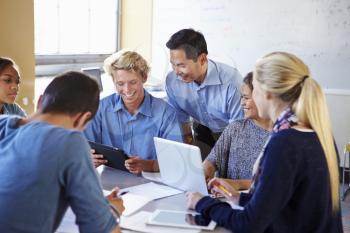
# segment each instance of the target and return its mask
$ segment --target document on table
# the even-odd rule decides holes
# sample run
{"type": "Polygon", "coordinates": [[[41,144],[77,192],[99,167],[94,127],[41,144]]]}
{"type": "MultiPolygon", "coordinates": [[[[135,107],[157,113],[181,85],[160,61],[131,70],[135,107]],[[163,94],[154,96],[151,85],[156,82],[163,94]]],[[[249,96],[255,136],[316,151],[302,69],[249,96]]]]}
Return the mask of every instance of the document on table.
{"type": "Polygon", "coordinates": [[[122,196],[123,202],[125,209],[122,214],[122,216],[127,216],[131,215],[144,206],[148,203],[152,201],[152,200],[147,197],[142,196],[137,194],[130,193],[126,193],[126,194],[122,196]]]}
{"type": "Polygon", "coordinates": [[[161,176],[159,172],[142,172],[142,176],[146,179],[158,182],[162,182],[161,176]]]}
{"type": "Polygon", "coordinates": [[[151,200],[154,200],[166,197],[171,196],[182,193],[183,191],[164,185],[157,184],[153,182],[143,184],[134,186],[126,188],[120,190],[120,192],[126,192],[142,196],[147,198],[151,200]]]}
{"type": "Polygon", "coordinates": [[[175,227],[157,226],[149,225],[145,223],[149,220],[148,219],[152,213],[144,211],[140,211],[140,212],[132,216],[128,217],[122,216],[120,222],[121,228],[141,232],[163,233],[165,232],[170,233],[196,233],[200,232],[200,230],[194,229],[188,229],[175,227]]]}
{"type": "MultiPolygon", "coordinates": [[[[123,211],[122,216],[128,216],[132,214],[141,208],[148,203],[152,201],[152,200],[147,197],[136,194],[134,194],[130,192],[126,192],[126,194],[124,194],[121,196],[125,210],[123,211]]],[[[112,191],[104,190],[103,191],[104,195],[107,196],[112,191]]],[[[125,192],[123,191],[119,191],[119,193],[125,192]]]]}
{"type": "Polygon", "coordinates": [[[76,217],[71,208],[69,207],[66,212],[60,224],[60,225],[56,231],[56,233],[79,233],[79,229],[77,225],[75,223],[76,217]]]}
{"type": "MultiPolygon", "coordinates": [[[[123,203],[125,209],[122,215],[127,216],[131,215],[151,201],[154,200],[174,195],[184,192],[167,186],[158,184],[151,182],[144,184],[133,186],[126,188],[120,190],[119,193],[127,193],[122,195],[123,203]]],[[[104,194],[107,196],[108,192],[104,191],[104,194]]]]}

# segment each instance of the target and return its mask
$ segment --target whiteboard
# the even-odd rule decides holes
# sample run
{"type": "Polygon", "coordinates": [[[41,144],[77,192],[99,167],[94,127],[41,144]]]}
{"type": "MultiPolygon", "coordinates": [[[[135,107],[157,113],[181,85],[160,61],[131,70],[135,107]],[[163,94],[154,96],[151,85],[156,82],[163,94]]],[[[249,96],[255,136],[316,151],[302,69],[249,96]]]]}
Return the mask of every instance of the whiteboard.
{"type": "Polygon", "coordinates": [[[310,68],[312,77],[316,79],[324,88],[350,90],[350,0],[233,0],[153,0],[152,49],[152,77],[159,82],[163,82],[166,74],[171,68],[169,62],[169,52],[165,45],[170,36],[175,32],[184,28],[193,28],[202,32],[206,38],[208,46],[209,58],[226,63],[235,67],[244,75],[253,69],[256,59],[272,51],[287,51],[295,54],[303,60],[310,68]]]}

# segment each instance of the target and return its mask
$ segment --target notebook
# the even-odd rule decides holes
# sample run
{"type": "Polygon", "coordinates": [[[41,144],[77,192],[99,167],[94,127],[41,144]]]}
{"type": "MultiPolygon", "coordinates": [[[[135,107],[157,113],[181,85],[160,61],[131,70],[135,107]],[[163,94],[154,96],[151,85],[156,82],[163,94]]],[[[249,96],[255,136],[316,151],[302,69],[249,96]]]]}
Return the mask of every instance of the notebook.
{"type": "Polygon", "coordinates": [[[184,191],[199,192],[204,195],[208,195],[208,191],[203,168],[200,150],[198,147],[165,139],[154,137],[155,146],[158,160],[161,178],[162,182],[170,186],[184,191]]]}

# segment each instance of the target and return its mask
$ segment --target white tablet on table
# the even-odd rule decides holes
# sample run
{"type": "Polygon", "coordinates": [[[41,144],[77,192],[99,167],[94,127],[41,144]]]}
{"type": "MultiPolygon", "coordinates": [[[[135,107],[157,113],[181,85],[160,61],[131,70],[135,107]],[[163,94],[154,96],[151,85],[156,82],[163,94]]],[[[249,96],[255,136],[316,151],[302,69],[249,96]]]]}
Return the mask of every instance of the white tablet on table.
{"type": "Polygon", "coordinates": [[[154,225],[167,226],[198,229],[210,230],[214,230],[216,224],[214,221],[210,220],[211,221],[206,221],[202,218],[201,218],[199,214],[183,211],[161,210],[155,210],[148,220],[147,224],[154,225]]]}

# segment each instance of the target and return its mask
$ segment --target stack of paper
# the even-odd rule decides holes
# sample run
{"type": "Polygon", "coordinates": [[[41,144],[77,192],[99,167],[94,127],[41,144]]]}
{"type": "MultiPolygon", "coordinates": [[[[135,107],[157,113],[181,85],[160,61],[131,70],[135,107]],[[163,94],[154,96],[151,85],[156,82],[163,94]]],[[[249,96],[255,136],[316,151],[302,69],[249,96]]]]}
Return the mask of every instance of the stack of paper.
{"type": "Polygon", "coordinates": [[[143,184],[134,186],[126,188],[120,190],[120,194],[122,192],[126,192],[139,195],[145,197],[149,198],[150,200],[154,200],[174,195],[182,193],[183,191],[164,185],[157,184],[153,182],[143,184]]]}
{"type": "Polygon", "coordinates": [[[142,175],[142,176],[146,179],[158,182],[162,182],[162,181],[161,177],[160,172],[144,172],[143,170],[142,175]]]}
{"type": "Polygon", "coordinates": [[[126,188],[120,190],[119,193],[126,192],[122,197],[125,209],[122,216],[127,216],[132,214],[141,208],[148,203],[154,200],[182,193],[182,191],[163,185],[161,185],[151,182],[147,183],[126,188]]]}
{"type": "Polygon", "coordinates": [[[67,211],[64,216],[60,225],[56,231],[56,233],[79,233],[79,229],[77,225],[75,223],[76,217],[71,208],[69,207],[67,210],[67,211]]]}
{"type": "Polygon", "coordinates": [[[131,193],[128,193],[122,196],[123,202],[125,209],[122,214],[124,216],[128,216],[134,213],[141,208],[151,201],[153,201],[147,197],[131,193]]]}

